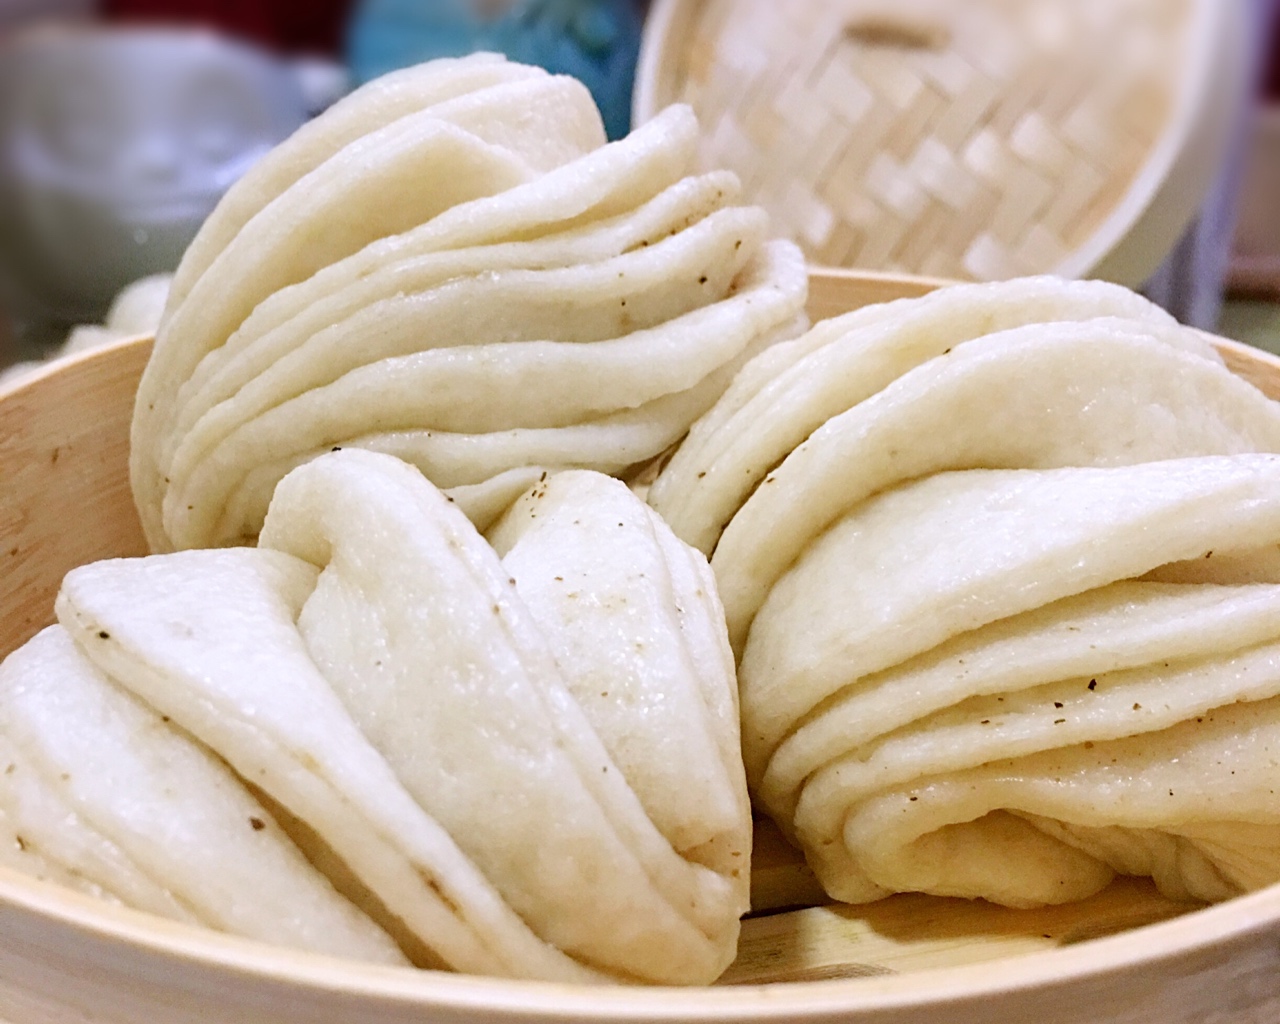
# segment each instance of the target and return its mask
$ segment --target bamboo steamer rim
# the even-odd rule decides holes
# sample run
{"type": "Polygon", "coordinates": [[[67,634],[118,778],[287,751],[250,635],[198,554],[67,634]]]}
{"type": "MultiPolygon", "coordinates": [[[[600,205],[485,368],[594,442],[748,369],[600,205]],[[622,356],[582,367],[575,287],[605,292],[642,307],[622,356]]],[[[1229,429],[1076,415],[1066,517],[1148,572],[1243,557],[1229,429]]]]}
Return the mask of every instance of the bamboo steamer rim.
{"type": "MultiPolygon", "coordinates": [[[[687,1020],[714,1021],[811,1018],[914,1011],[942,1012],[981,1006],[997,996],[1031,992],[1040,997],[1075,984],[1140,977],[1167,967],[1176,977],[1184,961],[1220,963],[1230,956],[1232,945],[1269,931],[1280,934],[1280,884],[1178,917],[1073,945],[969,965],[931,968],[897,975],[699,988],[599,987],[481,977],[418,969],[364,964],[266,944],[116,906],[0,865],[0,947],[6,934],[37,936],[36,948],[81,949],[89,962],[122,946],[151,973],[200,972],[200,985],[265,984],[281,998],[290,994],[372,1001],[381,1007],[418,1011],[448,1011],[477,1019],[540,1020],[687,1020]]],[[[48,381],[128,358],[140,366],[153,339],[141,336],[68,356],[0,388],[0,404],[37,391],[48,381]]],[[[948,282],[904,275],[818,270],[811,281],[829,295],[895,290],[898,295],[922,294],[948,282]]],[[[1280,358],[1227,339],[1212,339],[1233,369],[1280,381],[1280,358]]]]}
{"type": "Polygon", "coordinates": [[[163,970],[174,964],[219,968],[222,982],[264,980],[321,994],[375,998],[419,1008],[435,1007],[509,1014],[522,1020],[618,1019],[731,1021],[896,1009],[938,1009],[1018,991],[1043,991],[1073,982],[1151,969],[1175,957],[1202,952],[1274,927],[1280,922],[1280,884],[1165,921],[1067,947],[970,965],[932,968],[897,975],[718,987],[579,986],[562,983],[502,979],[412,968],[365,964],[257,942],[119,907],[0,866],[0,922],[10,922],[15,912],[57,925],[59,945],[68,938],[127,943],[136,950],[154,955],[163,970]]]}
{"type": "MultiPolygon", "coordinates": [[[[1188,60],[1177,82],[1167,123],[1117,202],[1087,239],[1052,266],[1024,269],[1024,273],[1049,273],[1070,278],[1097,277],[1137,288],[1147,281],[1194,217],[1210,187],[1227,146],[1233,113],[1247,91],[1240,55],[1245,46],[1244,0],[1188,0],[1188,60]]],[[[663,108],[681,98],[671,68],[701,7],[701,0],[654,0],[645,24],[633,90],[632,121],[638,125],[650,120],[663,108]]]]}

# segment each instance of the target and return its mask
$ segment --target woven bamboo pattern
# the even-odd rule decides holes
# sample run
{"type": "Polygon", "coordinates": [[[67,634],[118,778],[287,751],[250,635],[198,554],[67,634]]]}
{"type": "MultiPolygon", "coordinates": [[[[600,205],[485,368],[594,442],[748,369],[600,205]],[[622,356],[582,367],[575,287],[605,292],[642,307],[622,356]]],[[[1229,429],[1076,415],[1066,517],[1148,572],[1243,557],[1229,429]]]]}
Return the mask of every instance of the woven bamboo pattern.
{"type": "Polygon", "coordinates": [[[777,4],[741,0],[703,0],[663,56],[664,96],[692,103],[703,125],[702,162],[737,171],[752,198],[770,210],[776,229],[794,237],[817,263],[972,279],[992,279],[1051,271],[1098,230],[1127,194],[1173,113],[1192,11],[1190,0],[969,0],[947,3],[793,0],[777,4]]]}

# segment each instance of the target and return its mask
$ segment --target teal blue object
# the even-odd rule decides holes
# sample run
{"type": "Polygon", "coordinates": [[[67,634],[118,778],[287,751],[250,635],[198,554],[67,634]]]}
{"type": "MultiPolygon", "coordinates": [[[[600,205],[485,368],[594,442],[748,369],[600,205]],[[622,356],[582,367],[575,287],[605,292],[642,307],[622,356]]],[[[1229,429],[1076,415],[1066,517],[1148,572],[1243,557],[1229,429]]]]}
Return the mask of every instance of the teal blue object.
{"type": "Polygon", "coordinates": [[[353,15],[347,38],[348,63],[357,82],[364,82],[390,71],[439,57],[462,55],[479,50],[497,51],[518,62],[541,66],[552,72],[571,75],[582,81],[594,95],[610,139],[622,138],[629,130],[631,96],[640,41],[641,19],[634,0],[517,0],[501,14],[486,17],[478,8],[484,0],[360,0],[353,15]]]}

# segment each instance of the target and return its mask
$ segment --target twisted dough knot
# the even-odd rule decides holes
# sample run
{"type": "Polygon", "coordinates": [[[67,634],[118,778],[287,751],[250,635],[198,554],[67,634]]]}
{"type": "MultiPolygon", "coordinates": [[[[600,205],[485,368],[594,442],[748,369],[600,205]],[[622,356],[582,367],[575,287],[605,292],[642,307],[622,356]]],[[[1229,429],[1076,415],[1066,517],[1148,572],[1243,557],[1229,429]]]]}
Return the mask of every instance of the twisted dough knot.
{"type": "Polygon", "coordinates": [[[1080,898],[1105,885],[1114,871],[1151,875],[1170,896],[1218,899],[1280,878],[1280,820],[1269,797],[1280,710],[1280,595],[1280,463],[1256,452],[1280,451],[1280,407],[1227,371],[1202,339],[1134,295],[1106,285],[1030,279],[1009,284],[965,286],[831,320],[749,363],[719,404],[701,420],[650,490],[650,499],[683,538],[711,552],[740,666],[744,754],[754,796],[801,846],[830,895],[856,903],[904,889],[1030,905],[1080,898]]]}
{"type": "Polygon", "coordinates": [[[624,140],[607,146],[590,94],[576,81],[481,54],[457,61],[438,61],[370,83],[282,144],[229,192],[183,259],[139,394],[133,424],[131,474],[136,502],[153,551],[239,543],[257,534],[276,483],[292,468],[340,444],[391,453],[418,466],[484,528],[546,469],[584,467],[621,475],[670,447],[718,397],[742,363],[771,341],[800,333],[807,285],[803,259],[790,243],[767,242],[764,212],[738,204],[739,183],[729,173],[691,174],[698,126],[688,107],[673,107],[624,140]]]}
{"type": "MultiPolygon", "coordinates": [[[[620,482],[589,472],[565,473],[544,481],[517,503],[494,532],[503,560],[457,509],[413,468],[381,454],[346,450],[316,459],[281,482],[256,549],[198,551],[98,563],[73,571],[64,581],[53,638],[78,676],[93,679],[102,700],[131,702],[138,736],[97,759],[121,758],[139,778],[167,769],[145,735],[225,761],[271,811],[236,806],[202,826],[190,824],[157,848],[125,807],[82,801],[99,846],[148,851],[149,873],[200,921],[261,937],[368,958],[398,959],[480,973],[577,981],[710,982],[731,962],[749,893],[750,819],[739,749],[733,666],[710,568],[620,482]],[[220,849],[277,832],[277,823],[342,892],[396,939],[395,947],[365,916],[334,929],[344,900],[328,890],[326,918],[299,899],[278,928],[265,912],[240,925],[202,891],[199,873],[173,868],[212,831],[220,849]]],[[[297,863],[235,889],[222,895],[243,908],[297,863]]],[[[190,774],[168,784],[194,809],[203,805],[207,783],[190,774]]],[[[4,664],[11,690],[25,689],[21,652],[4,664]]],[[[110,869],[85,876],[128,903],[110,869]]]]}

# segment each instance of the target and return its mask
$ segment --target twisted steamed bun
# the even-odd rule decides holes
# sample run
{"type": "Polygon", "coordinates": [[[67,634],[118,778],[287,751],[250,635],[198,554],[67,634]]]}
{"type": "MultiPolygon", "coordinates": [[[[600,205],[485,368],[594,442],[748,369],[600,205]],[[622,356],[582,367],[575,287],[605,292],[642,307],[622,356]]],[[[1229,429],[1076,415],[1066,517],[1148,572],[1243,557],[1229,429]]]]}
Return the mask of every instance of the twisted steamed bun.
{"type": "Polygon", "coordinates": [[[592,472],[569,472],[544,480],[516,503],[494,534],[503,558],[419,471],[384,454],[348,450],[322,456],[290,474],[278,487],[258,548],[193,551],[95,563],[68,574],[56,604],[60,623],[4,661],[0,718],[20,726],[0,739],[23,748],[22,770],[0,776],[4,823],[40,845],[20,866],[136,906],[229,931],[343,955],[505,976],[583,982],[710,983],[735,957],[740,915],[748,908],[751,834],[731,655],[709,566],[620,482],[592,472]],[[72,795],[49,808],[26,795],[31,786],[72,795]]]}
{"type": "Polygon", "coordinates": [[[179,269],[135,409],[131,471],[135,497],[149,542],[155,551],[237,543],[257,536],[274,486],[290,469],[338,445],[391,453],[418,466],[484,528],[544,471],[579,467],[620,475],[669,448],[716,399],[742,363],[772,341],[800,333],[807,282],[800,252],[788,243],[768,242],[764,213],[738,204],[738,183],[730,173],[691,175],[697,126],[688,108],[674,107],[620,142],[606,145],[597,112],[580,83],[484,55],[429,64],[370,83],[276,149],[230,192],[197,237],[179,269]]]}
{"type": "Polygon", "coordinates": [[[1102,887],[1115,872],[1149,875],[1174,898],[1217,899],[1280,879],[1280,820],[1270,796],[1280,751],[1280,476],[1280,445],[1280,407],[1226,369],[1204,339],[1136,296],[1110,285],[1030,279],[998,285],[961,286],[832,319],[750,362],[654,482],[648,498],[683,538],[712,555],[740,668],[744,754],[754,797],[802,847],[829,894],[854,903],[911,890],[1029,905],[1078,899],[1102,887]]]}

